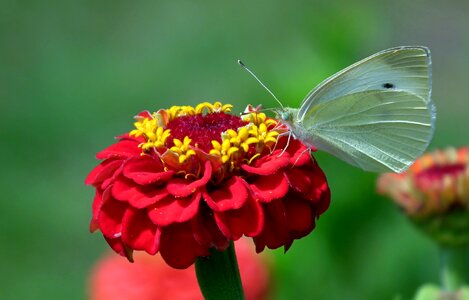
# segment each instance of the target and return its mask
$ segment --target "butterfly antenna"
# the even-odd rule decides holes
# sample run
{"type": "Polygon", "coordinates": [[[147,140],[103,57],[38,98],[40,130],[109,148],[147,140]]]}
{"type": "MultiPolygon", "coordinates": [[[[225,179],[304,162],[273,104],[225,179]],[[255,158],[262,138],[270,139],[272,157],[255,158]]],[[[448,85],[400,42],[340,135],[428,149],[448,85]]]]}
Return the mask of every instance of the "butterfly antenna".
{"type": "Polygon", "coordinates": [[[267,86],[261,82],[261,81],[246,65],[240,60],[238,60],[238,64],[251,75],[253,76],[260,85],[272,95],[275,100],[279,103],[282,108],[285,108],[279,100],[267,86]]]}

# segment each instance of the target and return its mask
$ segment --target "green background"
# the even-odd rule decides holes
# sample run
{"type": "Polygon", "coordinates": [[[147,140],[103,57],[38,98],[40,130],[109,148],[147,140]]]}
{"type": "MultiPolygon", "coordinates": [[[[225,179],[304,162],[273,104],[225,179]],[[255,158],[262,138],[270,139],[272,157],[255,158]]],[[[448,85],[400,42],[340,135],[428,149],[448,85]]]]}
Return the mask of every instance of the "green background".
{"type": "MultiPolygon", "coordinates": [[[[433,98],[438,109],[437,128],[430,149],[468,144],[467,133],[469,48],[469,1],[330,1],[180,1],[57,1],[26,1],[0,0],[0,187],[0,299],[85,299],[87,274],[93,263],[108,247],[99,233],[88,234],[93,188],[84,186],[84,178],[97,162],[94,158],[95,153],[113,142],[114,136],[132,129],[132,116],[144,109],[155,110],[177,104],[195,104],[199,102],[219,100],[236,105],[238,113],[249,103],[276,106],[271,97],[235,63],[239,57],[257,73],[285,104],[296,107],[308,92],[323,79],[348,65],[377,51],[399,45],[427,45],[433,52],[433,98]]],[[[438,252],[432,243],[411,226],[390,201],[375,194],[376,175],[353,168],[324,153],[317,153],[317,159],[327,175],[332,192],[332,207],[321,217],[313,234],[296,242],[285,256],[282,250],[271,251],[274,276],[272,299],[391,299],[398,294],[410,299],[418,286],[426,282],[438,282],[438,252]]]]}

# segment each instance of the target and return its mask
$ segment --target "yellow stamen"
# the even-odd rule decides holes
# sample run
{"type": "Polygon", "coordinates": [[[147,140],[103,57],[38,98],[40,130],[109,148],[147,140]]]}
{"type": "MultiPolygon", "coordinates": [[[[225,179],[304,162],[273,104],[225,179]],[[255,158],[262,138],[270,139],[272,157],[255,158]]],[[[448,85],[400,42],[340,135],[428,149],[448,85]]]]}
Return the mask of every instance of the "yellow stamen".
{"type": "Polygon", "coordinates": [[[186,136],[182,142],[178,139],[173,139],[174,146],[170,148],[170,150],[177,154],[179,158],[179,163],[183,163],[191,156],[195,155],[197,153],[192,149],[190,147],[190,143],[193,141],[188,137],[186,136]]]}
{"type": "Polygon", "coordinates": [[[219,156],[223,164],[227,164],[226,167],[231,170],[235,169],[238,165],[237,160],[241,159],[249,164],[256,158],[258,157],[265,147],[270,147],[274,145],[280,132],[276,128],[277,122],[276,120],[267,118],[265,114],[254,112],[243,116],[243,120],[250,122],[248,125],[241,127],[236,130],[229,129],[221,134],[222,142],[212,141],[212,147],[214,148],[209,151],[210,155],[219,156]],[[255,152],[249,152],[250,145],[255,145],[255,152]]]}
{"type": "Polygon", "coordinates": [[[152,119],[143,118],[134,123],[135,129],[130,132],[128,135],[138,137],[142,136],[145,138],[146,142],[140,144],[139,146],[143,151],[147,151],[153,148],[157,148],[164,147],[165,143],[167,139],[170,135],[170,130],[168,129],[165,130],[164,128],[157,125],[157,119],[154,118],[152,119]]]}

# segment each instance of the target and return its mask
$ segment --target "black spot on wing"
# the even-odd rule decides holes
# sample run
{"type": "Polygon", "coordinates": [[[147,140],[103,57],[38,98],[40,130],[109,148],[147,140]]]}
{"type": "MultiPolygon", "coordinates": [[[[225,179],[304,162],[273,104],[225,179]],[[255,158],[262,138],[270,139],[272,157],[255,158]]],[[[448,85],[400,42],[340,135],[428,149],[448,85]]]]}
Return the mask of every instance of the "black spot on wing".
{"type": "Polygon", "coordinates": [[[395,87],[395,85],[391,83],[387,82],[389,83],[386,83],[382,84],[382,87],[386,89],[394,89],[395,87]]]}

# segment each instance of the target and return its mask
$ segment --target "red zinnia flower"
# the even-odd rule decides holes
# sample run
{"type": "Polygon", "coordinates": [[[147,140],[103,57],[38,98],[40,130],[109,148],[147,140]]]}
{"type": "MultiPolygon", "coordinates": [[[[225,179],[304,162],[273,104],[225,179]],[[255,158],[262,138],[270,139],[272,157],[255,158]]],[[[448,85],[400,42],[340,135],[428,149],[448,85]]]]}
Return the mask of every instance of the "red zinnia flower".
{"type": "Polygon", "coordinates": [[[160,253],[165,262],[175,268],[187,268],[200,256],[208,256],[210,246],[222,251],[226,249],[230,240],[237,240],[244,235],[253,237],[258,253],[266,247],[273,249],[283,246],[288,249],[294,240],[303,237],[313,230],[316,218],[329,207],[330,193],[324,174],[301,142],[293,139],[286,146],[286,138],[278,136],[286,130],[284,126],[258,112],[252,112],[240,117],[228,114],[232,105],[203,103],[194,108],[189,106],[175,106],[155,113],[143,112],[136,117],[135,130],[119,137],[119,141],[97,154],[97,158],[104,160],[87,176],[86,183],[96,187],[90,231],[99,229],[110,246],[117,252],[132,260],[132,250],[143,250],[150,254],[160,253]]]}

